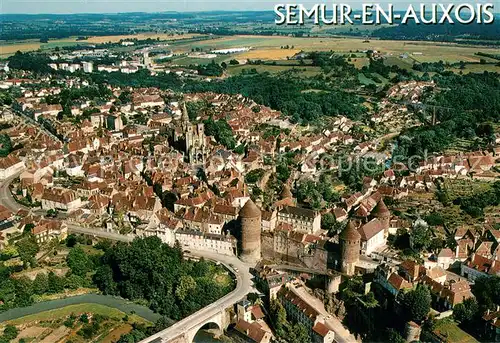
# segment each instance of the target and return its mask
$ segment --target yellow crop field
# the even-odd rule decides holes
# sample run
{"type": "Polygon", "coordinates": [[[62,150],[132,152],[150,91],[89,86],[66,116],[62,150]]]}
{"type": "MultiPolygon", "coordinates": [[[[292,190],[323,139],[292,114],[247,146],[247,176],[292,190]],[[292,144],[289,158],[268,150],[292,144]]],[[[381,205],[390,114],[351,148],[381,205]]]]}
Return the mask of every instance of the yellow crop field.
{"type": "Polygon", "coordinates": [[[39,49],[41,45],[40,43],[33,42],[31,43],[24,43],[12,44],[0,45],[0,56],[3,57],[14,54],[18,51],[23,51],[21,52],[38,50],[39,49]]]}
{"type": "Polygon", "coordinates": [[[253,59],[270,60],[275,60],[286,59],[287,57],[291,57],[301,51],[298,49],[283,49],[277,48],[279,49],[261,49],[251,50],[237,55],[237,59],[248,59],[255,60],[253,59]]]}

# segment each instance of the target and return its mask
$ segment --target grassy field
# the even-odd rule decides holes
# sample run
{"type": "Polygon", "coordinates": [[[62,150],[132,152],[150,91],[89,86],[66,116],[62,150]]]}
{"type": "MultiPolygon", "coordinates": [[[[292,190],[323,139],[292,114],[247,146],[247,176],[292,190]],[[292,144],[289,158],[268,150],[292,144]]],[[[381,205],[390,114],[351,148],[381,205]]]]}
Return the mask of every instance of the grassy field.
{"type": "MultiPolygon", "coordinates": [[[[31,322],[46,321],[51,321],[68,316],[72,313],[76,315],[87,313],[99,314],[120,320],[127,314],[119,310],[106,306],[98,304],[89,303],[87,304],[79,304],[66,306],[62,308],[46,311],[12,320],[7,322],[8,324],[19,325],[31,322]]],[[[145,323],[145,324],[150,323],[143,318],[134,314],[129,314],[128,316],[130,322],[145,323]]]]}
{"type": "Polygon", "coordinates": [[[461,72],[465,74],[470,73],[480,73],[486,71],[491,72],[495,72],[500,73],[500,65],[486,64],[488,65],[480,64],[470,64],[465,66],[465,69],[453,68],[449,70],[451,70],[456,73],[457,73],[461,72]]]}

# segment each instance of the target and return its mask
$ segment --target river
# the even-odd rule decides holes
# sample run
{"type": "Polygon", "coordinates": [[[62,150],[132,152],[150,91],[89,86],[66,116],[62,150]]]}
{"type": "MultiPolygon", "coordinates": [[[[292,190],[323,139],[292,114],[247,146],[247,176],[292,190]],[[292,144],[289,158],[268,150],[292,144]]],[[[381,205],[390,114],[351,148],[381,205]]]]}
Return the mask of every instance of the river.
{"type": "Polygon", "coordinates": [[[201,331],[198,332],[194,338],[193,343],[221,343],[222,341],[215,339],[210,333],[201,330],[201,331]]]}
{"type": "Polygon", "coordinates": [[[17,308],[10,309],[4,312],[0,313],[0,322],[11,320],[45,311],[56,309],[71,305],[86,303],[95,303],[118,309],[123,312],[130,314],[132,311],[139,316],[151,322],[154,322],[162,316],[154,312],[147,307],[126,300],[122,298],[107,295],[93,294],[86,294],[77,296],[37,303],[27,307],[17,308]]]}

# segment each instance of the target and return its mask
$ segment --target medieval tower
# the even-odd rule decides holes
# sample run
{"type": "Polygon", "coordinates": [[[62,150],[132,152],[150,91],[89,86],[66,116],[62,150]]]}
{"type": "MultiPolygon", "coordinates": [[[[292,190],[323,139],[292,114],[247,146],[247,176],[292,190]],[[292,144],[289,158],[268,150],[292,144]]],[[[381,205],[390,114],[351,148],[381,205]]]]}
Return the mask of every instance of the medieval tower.
{"type": "Polygon", "coordinates": [[[261,211],[250,198],[242,208],[239,213],[241,228],[241,248],[240,257],[242,261],[253,264],[258,262],[261,257],[261,211]]]}
{"type": "Polygon", "coordinates": [[[359,261],[360,251],[360,244],[361,236],[356,229],[353,222],[349,221],[346,228],[342,231],[340,235],[341,255],[341,271],[349,276],[354,275],[355,269],[355,264],[359,261]]]}
{"type": "Polygon", "coordinates": [[[388,235],[388,232],[390,224],[390,220],[391,214],[389,210],[382,199],[381,199],[371,213],[373,217],[379,219],[379,220],[382,224],[385,234],[388,235]]]}

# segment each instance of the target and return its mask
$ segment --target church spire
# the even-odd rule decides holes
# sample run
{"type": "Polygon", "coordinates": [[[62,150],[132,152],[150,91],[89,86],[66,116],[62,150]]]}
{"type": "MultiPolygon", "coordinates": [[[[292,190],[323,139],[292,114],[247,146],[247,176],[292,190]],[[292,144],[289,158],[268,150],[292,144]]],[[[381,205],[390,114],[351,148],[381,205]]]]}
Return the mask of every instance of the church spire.
{"type": "Polygon", "coordinates": [[[182,112],[181,121],[184,123],[188,123],[190,122],[188,113],[187,109],[186,104],[184,101],[182,107],[182,112]]]}

